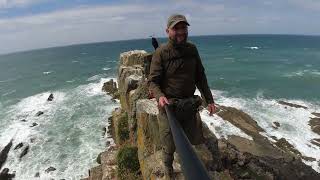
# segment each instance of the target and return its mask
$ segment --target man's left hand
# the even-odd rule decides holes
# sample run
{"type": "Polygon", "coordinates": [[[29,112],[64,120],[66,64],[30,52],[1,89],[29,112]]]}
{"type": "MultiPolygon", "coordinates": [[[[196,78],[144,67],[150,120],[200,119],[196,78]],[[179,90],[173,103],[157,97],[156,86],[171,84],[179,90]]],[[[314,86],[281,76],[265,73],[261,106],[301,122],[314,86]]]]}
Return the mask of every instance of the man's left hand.
{"type": "Polygon", "coordinates": [[[208,108],[209,114],[211,117],[216,111],[216,107],[214,103],[210,103],[212,104],[208,104],[208,108]]]}

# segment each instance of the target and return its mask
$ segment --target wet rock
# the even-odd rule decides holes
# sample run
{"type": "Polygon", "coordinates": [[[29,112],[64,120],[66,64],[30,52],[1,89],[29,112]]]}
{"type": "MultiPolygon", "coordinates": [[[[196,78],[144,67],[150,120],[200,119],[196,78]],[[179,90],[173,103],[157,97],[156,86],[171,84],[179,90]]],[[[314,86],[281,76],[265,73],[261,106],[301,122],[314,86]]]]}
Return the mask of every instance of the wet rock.
{"type": "Polygon", "coordinates": [[[36,116],[40,116],[41,115],[45,113],[41,111],[40,112],[39,110],[36,114],[36,116]]]}
{"type": "Polygon", "coordinates": [[[47,101],[53,101],[53,99],[54,97],[52,93],[51,93],[48,98],[47,101]]]}
{"type": "Polygon", "coordinates": [[[320,135],[320,118],[311,118],[310,122],[309,120],[309,124],[311,127],[312,131],[320,135]]]}
{"type": "Polygon", "coordinates": [[[278,122],[273,122],[273,128],[278,129],[280,127],[280,123],[278,122]]]}
{"type": "Polygon", "coordinates": [[[220,108],[217,114],[219,116],[223,119],[228,121],[234,125],[235,126],[239,128],[247,134],[251,136],[255,136],[259,134],[259,132],[264,132],[264,131],[251,116],[246,113],[242,111],[232,107],[220,106],[220,108]]]}
{"type": "Polygon", "coordinates": [[[28,127],[34,127],[38,125],[39,124],[35,123],[32,123],[32,125],[28,127]]]}
{"type": "Polygon", "coordinates": [[[275,144],[277,144],[275,145],[287,152],[290,152],[300,157],[302,156],[300,152],[294,148],[294,146],[289,143],[285,138],[283,138],[279,139],[275,144]]]}
{"type": "Polygon", "coordinates": [[[1,150],[0,155],[0,170],[6,161],[8,156],[8,154],[13,144],[13,139],[11,139],[9,143],[1,150]]]}
{"type": "Polygon", "coordinates": [[[23,147],[23,143],[22,142],[18,144],[14,147],[14,150],[21,149],[19,148],[23,147]]]}
{"type": "Polygon", "coordinates": [[[26,119],[22,119],[21,122],[27,122],[27,120],[26,119]]]}
{"type": "Polygon", "coordinates": [[[34,177],[40,177],[40,173],[38,172],[37,172],[34,177]]]}
{"type": "Polygon", "coordinates": [[[313,139],[311,141],[312,145],[313,144],[319,147],[320,147],[320,138],[317,139],[317,138],[313,139]]]}
{"type": "Polygon", "coordinates": [[[320,117],[320,113],[313,112],[312,115],[319,117],[320,117]]]}
{"type": "Polygon", "coordinates": [[[103,132],[102,136],[104,137],[107,132],[107,128],[105,127],[102,128],[103,132]]]}
{"type": "Polygon", "coordinates": [[[106,141],[106,146],[108,146],[112,143],[110,141],[106,141]]]}
{"type": "Polygon", "coordinates": [[[108,92],[106,93],[110,95],[114,98],[112,99],[117,99],[117,96],[119,95],[116,94],[118,90],[116,82],[112,81],[114,80],[113,79],[109,80],[110,81],[104,83],[102,89],[103,91],[108,92]]]}
{"type": "Polygon", "coordinates": [[[19,157],[20,161],[21,159],[21,158],[25,156],[29,151],[29,145],[27,145],[22,151],[19,157]]]}
{"type": "Polygon", "coordinates": [[[51,167],[48,168],[44,171],[47,173],[51,172],[56,170],[56,168],[55,168],[51,166],[51,167]]]}
{"type": "Polygon", "coordinates": [[[102,152],[98,154],[100,155],[97,156],[96,162],[99,164],[101,164],[101,156],[102,152]]]}
{"type": "Polygon", "coordinates": [[[309,109],[306,107],[301,105],[290,103],[283,101],[278,101],[278,103],[284,105],[296,108],[298,108],[309,109]]]}
{"type": "Polygon", "coordinates": [[[9,173],[9,169],[8,168],[4,168],[0,173],[0,179],[3,180],[10,180],[14,178],[15,176],[15,172],[11,173],[9,173]]]}
{"type": "Polygon", "coordinates": [[[30,138],[30,142],[33,143],[35,142],[36,138],[34,137],[32,138],[30,138]]]}

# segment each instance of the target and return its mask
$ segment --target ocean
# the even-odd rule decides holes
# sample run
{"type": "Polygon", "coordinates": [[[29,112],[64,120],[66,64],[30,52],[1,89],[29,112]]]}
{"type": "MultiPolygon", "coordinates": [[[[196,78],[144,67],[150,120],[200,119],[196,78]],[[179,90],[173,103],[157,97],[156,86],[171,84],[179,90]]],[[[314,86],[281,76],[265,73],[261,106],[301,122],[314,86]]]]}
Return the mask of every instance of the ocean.
{"type": "MultiPolygon", "coordinates": [[[[103,129],[108,123],[107,119],[111,114],[113,109],[120,106],[118,102],[113,102],[110,97],[101,91],[103,83],[112,78],[116,78],[120,52],[138,49],[152,52],[153,48],[149,39],[96,43],[43,49],[4,55],[0,55],[0,150],[13,138],[13,147],[21,142],[30,146],[28,154],[19,160],[21,149],[10,151],[8,159],[4,166],[16,172],[17,179],[33,179],[38,171],[41,179],[57,178],[76,179],[87,176],[88,169],[96,164],[96,156],[107,146],[106,141],[113,143],[108,135],[103,135],[103,129]],[[51,166],[56,167],[55,171],[48,173],[44,171],[51,166]],[[51,92],[54,96],[53,101],[47,103],[47,99],[51,92]],[[37,111],[43,111],[44,115],[36,116],[37,111]],[[33,123],[39,124],[31,127],[33,123]]],[[[311,131],[308,121],[313,117],[312,112],[320,112],[320,36],[270,35],[220,35],[218,36],[198,36],[188,38],[197,46],[205,68],[209,85],[218,104],[235,107],[242,110],[252,116],[265,131],[264,135],[270,139],[272,135],[278,138],[285,138],[304,155],[315,158],[314,162],[304,161],[320,173],[320,148],[309,142],[314,138],[320,138],[320,136],[311,131]],[[286,108],[276,102],[282,100],[306,106],[309,109],[295,108],[286,108]],[[276,121],[282,124],[278,129],[274,129],[271,124],[276,121]]],[[[223,121],[216,116],[210,117],[203,111],[202,116],[204,123],[214,123],[212,130],[219,138],[234,134],[249,138],[245,133],[228,123],[223,121]]],[[[165,42],[166,38],[158,38],[161,43],[165,42]]]]}

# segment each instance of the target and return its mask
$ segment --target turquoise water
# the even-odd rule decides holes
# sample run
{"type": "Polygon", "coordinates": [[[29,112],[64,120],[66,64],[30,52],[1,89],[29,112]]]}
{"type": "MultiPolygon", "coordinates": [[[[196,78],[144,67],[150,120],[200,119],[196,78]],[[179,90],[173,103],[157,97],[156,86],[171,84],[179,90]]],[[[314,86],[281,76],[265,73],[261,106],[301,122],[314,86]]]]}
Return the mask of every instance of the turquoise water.
{"type": "MultiPolygon", "coordinates": [[[[41,177],[65,178],[80,177],[87,174],[88,167],[94,165],[97,154],[104,149],[107,138],[102,136],[102,129],[107,123],[107,119],[113,108],[120,105],[111,101],[110,97],[101,92],[103,82],[116,77],[119,54],[126,51],[137,49],[143,49],[151,53],[152,49],[150,40],[132,40],[128,41],[109,42],[45,49],[6,55],[0,55],[0,146],[2,147],[14,136],[14,145],[20,142],[27,142],[30,146],[30,151],[20,163],[17,158],[19,151],[12,151],[6,166],[17,171],[17,176],[24,179],[32,178],[36,172],[40,172],[41,177]],[[58,169],[50,174],[44,174],[44,170],[52,165],[58,169]],[[53,102],[45,102],[51,92],[55,97],[53,102]],[[44,115],[35,118],[37,111],[44,111],[44,115]],[[36,121],[39,125],[32,128],[28,126],[36,121]],[[30,142],[30,138],[36,138],[35,142],[30,142]],[[24,118],[28,122],[20,122],[24,118]]],[[[276,119],[284,124],[283,131],[275,132],[271,130],[267,131],[269,136],[273,135],[290,138],[298,132],[308,132],[310,135],[290,140],[293,142],[298,140],[306,145],[302,147],[298,144],[293,144],[303,152],[307,152],[310,139],[319,137],[311,132],[307,123],[310,113],[319,109],[320,103],[320,36],[254,35],[210,36],[191,37],[190,40],[197,45],[205,67],[208,81],[218,103],[236,107],[244,110],[257,119],[259,125],[266,129],[270,128],[272,121],[276,119]],[[310,109],[303,111],[278,111],[279,107],[275,103],[280,99],[307,105],[310,109]],[[286,126],[298,119],[301,127],[286,126]],[[296,113],[296,116],[288,116],[296,113]]],[[[313,154],[320,154],[318,149],[313,154]]],[[[318,161],[320,157],[313,155],[318,161]]],[[[161,43],[167,39],[160,39],[161,43]]]]}

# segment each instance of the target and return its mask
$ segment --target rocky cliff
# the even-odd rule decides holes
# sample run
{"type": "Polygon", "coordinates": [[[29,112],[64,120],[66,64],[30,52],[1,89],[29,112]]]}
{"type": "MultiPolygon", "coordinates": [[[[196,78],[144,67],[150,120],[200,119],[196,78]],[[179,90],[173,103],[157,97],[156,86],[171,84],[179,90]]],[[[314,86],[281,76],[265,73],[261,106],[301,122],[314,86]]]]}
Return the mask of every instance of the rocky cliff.
{"type": "MultiPolygon", "coordinates": [[[[158,111],[155,99],[148,99],[148,86],[145,73],[148,73],[148,65],[151,59],[152,55],[144,51],[131,51],[120,54],[120,60],[117,81],[118,89],[114,81],[106,82],[103,89],[116,99],[120,100],[121,107],[114,110],[112,117],[109,118],[111,125],[108,132],[115,139],[115,144],[110,144],[105,152],[102,152],[97,159],[100,165],[89,170],[89,179],[164,179],[164,174],[160,154],[160,145],[158,129],[157,115],[158,111]]],[[[230,136],[218,139],[215,135],[205,123],[203,123],[204,135],[206,139],[205,143],[200,145],[194,146],[195,150],[207,169],[212,179],[320,179],[320,175],[310,167],[304,164],[301,159],[313,161],[314,159],[303,156],[291,145],[284,139],[275,139],[271,142],[266,137],[262,135],[264,131],[257,123],[254,119],[244,112],[235,108],[223,106],[218,106],[217,116],[239,128],[251,138],[246,138],[238,136],[230,136]]],[[[181,170],[178,156],[176,153],[174,164],[176,179],[185,179],[181,170]]],[[[309,122],[317,127],[318,119],[314,119],[309,122]]]]}

